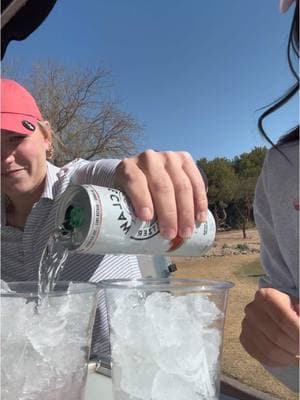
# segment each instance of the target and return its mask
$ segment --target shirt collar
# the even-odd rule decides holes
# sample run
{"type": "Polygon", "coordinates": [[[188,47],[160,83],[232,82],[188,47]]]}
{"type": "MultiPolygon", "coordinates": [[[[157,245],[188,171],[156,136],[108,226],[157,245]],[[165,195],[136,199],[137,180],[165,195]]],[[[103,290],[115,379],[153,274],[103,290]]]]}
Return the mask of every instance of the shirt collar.
{"type": "Polygon", "coordinates": [[[55,191],[55,184],[58,180],[58,173],[61,169],[48,162],[47,163],[47,172],[44,190],[41,196],[41,198],[47,198],[52,200],[54,199],[55,191]]]}

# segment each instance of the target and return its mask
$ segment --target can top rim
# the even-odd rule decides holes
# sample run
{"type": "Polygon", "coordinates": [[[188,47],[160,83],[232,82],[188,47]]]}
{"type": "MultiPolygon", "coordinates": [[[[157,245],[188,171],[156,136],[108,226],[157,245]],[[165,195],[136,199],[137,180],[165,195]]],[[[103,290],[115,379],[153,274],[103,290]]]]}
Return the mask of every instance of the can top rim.
{"type": "Polygon", "coordinates": [[[205,292],[230,289],[234,286],[234,283],[227,281],[222,281],[203,279],[199,279],[177,278],[170,277],[168,278],[152,278],[130,279],[115,279],[103,280],[96,284],[101,289],[139,289],[153,291],[154,288],[155,291],[174,290],[184,290],[188,289],[192,291],[198,291],[205,292]]]}

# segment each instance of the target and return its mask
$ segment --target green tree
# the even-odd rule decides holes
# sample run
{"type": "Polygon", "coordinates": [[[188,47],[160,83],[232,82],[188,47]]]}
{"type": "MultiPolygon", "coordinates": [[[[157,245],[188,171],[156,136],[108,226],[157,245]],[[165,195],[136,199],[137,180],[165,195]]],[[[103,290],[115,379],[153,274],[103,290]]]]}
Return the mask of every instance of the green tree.
{"type": "Polygon", "coordinates": [[[267,151],[267,147],[255,147],[252,151],[243,153],[232,160],[225,158],[216,158],[210,161],[205,158],[200,159],[197,163],[203,169],[207,176],[208,180],[208,198],[209,206],[215,217],[218,229],[228,226],[241,228],[243,232],[243,237],[246,238],[246,229],[250,222],[254,223],[253,214],[253,205],[256,183],[260,173],[267,151]]]}
{"type": "Polygon", "coordinates": [[[234,169],[238,176],[247,178],[250,177],[254,177],[258,178],[267,152],[267,147],[255,147],[251,152],[247,153],[246,152],[234,158],[233,165],[234,169]]]}
{"type": "Polygon", "coordinates": [[[246,228],[252,218],[253,221],[253,205],[256,183],[260,173],[267,151],[267,147],[255,147],[250,153],[244,153],[239,156],[234,158],[232,165],[236,173],[237,178],[235,190],[235,195],[232,204],[237,212],[237,222],[243,232],[243,237],[246,238],[246,228]]]}
{"type": "Polygon", "coordinates": [[[201,167],[206,174],[208,179],[208,200],[209,206],[213,213],[217,223],[217,227],[221,228],[225,226],[227,217],[226,209],[229,204],[233,201],[235,194],[237,182],[237,177],[234,169],[232,165],[232,161],[226,158],[216,158],[210,161],[205,158],[201,158],[196,164],[201,167]]]}

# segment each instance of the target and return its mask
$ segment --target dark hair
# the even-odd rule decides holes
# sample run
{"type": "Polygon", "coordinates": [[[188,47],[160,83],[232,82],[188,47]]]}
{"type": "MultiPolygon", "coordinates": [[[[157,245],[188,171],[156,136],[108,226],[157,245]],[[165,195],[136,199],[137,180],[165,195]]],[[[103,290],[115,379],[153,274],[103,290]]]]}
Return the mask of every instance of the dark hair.
{"type": "Polygon", "coordinates": [[[298,92],[299,88],[299,75],[296,70],[293,64],[293,56],[299,57],[299,0],[296,0],[296,5],[294,14],[289,35],[287,51],[288,63],[291,71],[293,75],[296,79],[296,82],[285,94],[272,104],[269,107],[258,119],[258,127],[262,135],[270,144],[281,152],[278,146],[286,143],[294,141],[299,140],[299,125],[293,128],[287,133],[280,138],[276,145],[268,136],[264,129],[263,124],[264,119],[281,107],[286,103],[298,92]]]}

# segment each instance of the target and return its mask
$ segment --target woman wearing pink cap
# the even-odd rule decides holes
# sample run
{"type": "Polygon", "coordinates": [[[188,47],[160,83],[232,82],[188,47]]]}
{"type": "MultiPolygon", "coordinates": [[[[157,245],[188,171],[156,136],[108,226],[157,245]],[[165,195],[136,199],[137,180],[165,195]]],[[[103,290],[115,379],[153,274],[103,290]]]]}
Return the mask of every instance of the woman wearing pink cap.
{"type": "MultiPolygon", "coordinates": [[[[293,61],[299,61],[299,4],[297,0],[288,44],[288,60],[291,71],[295,78],[296,82],[287,93],[262,114],[259,120],[259,126],[263,136],[274,146],[268,153],[259,179],[257,184],[254,208],[256,224],[260,233],[261,243],[261,261],[266,274],[260,281],[260,288],[257,292],[253,301],[246,306],[240,339],[242,344],[248,353],[259,361],[276,377],[293,391],[299,391],[299,223],[299,126],[294,128],[279,140],[275,146],[264,132],[263,122],[266,117],[281,107],[294,95],[299,91],[299,77],[293,61]]],[[[283,13],[295,2],[291,0],[281,0],[280,8],[283,13]]]]}
{"type": "MultiPolygon", "coordinates": [[[[49,237],[54,228],[57,205],[62,194],[70,183],[89,184],[118,188],[126,192],[133,204],[136,213],[142,220],[151,220],[155,211],[158,216],[161,232],[166,238],[173,239],[177,234],[185,238],[191,235],[195,220],[202,221],[206,220],[207,203],[205,186],[198,169],[189,154],[182,152],[157,152],[150,150],[122,161],[112,160],[100,160],[92,162],[78,159],[59,169],[49,162],[53,153],[51,128],[48,122],[44,121],[34,99],[26,89],[14,81],[1,80],[1,155],[2,223],[1,231],[2,241],[2,263],[1,278],[5,281],[37,280],[38,268],[42,252],[49,237]]],[[[97,281],[110,278],[137,278],[141,276],[137,258],[132,256],[99,256],[83,254],[73,254],[68,257],[66,265],[60,276],[62,280],[97,281]]],[[[99,303],[92,345],[92,356],[109,352],[108,329],[104,297],[99,303]]]]}

